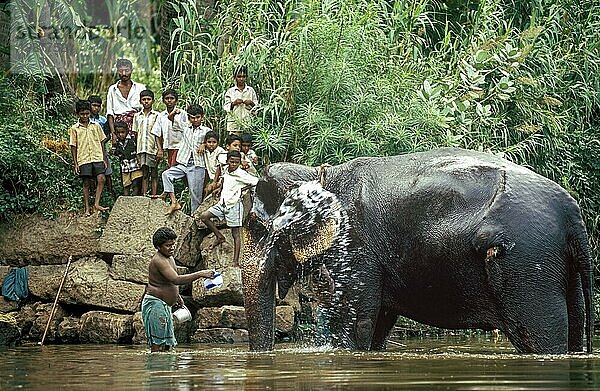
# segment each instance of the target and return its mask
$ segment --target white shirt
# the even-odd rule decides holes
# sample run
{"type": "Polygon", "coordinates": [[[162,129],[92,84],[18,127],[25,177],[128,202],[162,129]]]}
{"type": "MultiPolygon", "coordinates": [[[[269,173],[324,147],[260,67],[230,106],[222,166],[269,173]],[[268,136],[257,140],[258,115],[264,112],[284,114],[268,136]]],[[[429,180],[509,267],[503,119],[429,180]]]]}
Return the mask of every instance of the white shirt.
{"type": "Polygon", "coordinates": [[[259,178],[252,175],[244,170],[239,166],[235,171],[231,172],[226,168],[222,171],[223,181],[221,196],[219,202],[227,208],[235,206],[241,197],[241,189],[250,185],[254,186],[259,182],[259,178]]]}
{"type": "MultiPolygon", "coordinates": [[[[165,110],[160,113],[158,121],[158,125],[153,130],[152,134],[158,137],[162,137],[163,141],[163,149],[179,149],[182,135],[182,132],[173,131],[173,122],[168,119],[168,112],[165,110]]],[[[175,115],[174,119],[181,123],[187,122],[187,114],[184,110],[180,109],[180,113],[175,115]]]]}
{"type": "Polygon", "coordinates": [[[205,150],[204,159],[205,157],[205,166],[207,170],[210,180],[214,180],[215,175],[218,162],[217,163],[217,159],[219,155],[226,152],[221,146],[217,146],[213,152],[209,152],[208,150],[205,150]]]}
{"type": "Polygon", "coordinates": [[[227,132],[239,132],[249,123],[251,110],[258,106],[258,98],[254,89],[247,85],[241,91],[236,85],[227,90],[224,97],[224,103],[223,108],[227,115],[227,132]],[[255,106],[250,109],[243,103],[235,106],[232,110],[231,103],[237,99],[247,100],[249,99],[253,101],[255,106]]]}
{"type": "Polygon", "coordinates": [[[202,154],[198,153],[198,148],[204,141],[206,133],[212,129],[204,126],[200,126],[194,129],[189,122],[182,122],[175,118],[172,128],[173,132],[181,132],[181,138],[176,160],[178,164],[187,165],[191,157],[193,157],[194,165],[197,167],[205,167],[204,159],[202,154]]]}
{"type": "Polygon", "coordinates": [[[133,84],[126,99],[117,88],[120,81],[109,87],[107,95],[106,104],[107,115],[119,115],[134,110],[139,111],[143,108],[140,102],[140,93],[147,87],[143,84],[132,81],[133,84]]]}

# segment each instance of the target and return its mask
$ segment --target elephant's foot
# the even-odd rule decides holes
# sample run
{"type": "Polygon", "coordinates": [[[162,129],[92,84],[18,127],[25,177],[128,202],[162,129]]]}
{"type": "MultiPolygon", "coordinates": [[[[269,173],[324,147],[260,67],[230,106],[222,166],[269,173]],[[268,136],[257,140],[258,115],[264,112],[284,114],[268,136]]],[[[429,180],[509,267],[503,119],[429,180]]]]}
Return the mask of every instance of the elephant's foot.
{"type": "Polygon", "coordinates": [[[365,319],[356,321],[355,333],[356,331],[356,348],[359,350],[369,350],[370,348],[373,331],[373,322],[369,319],[365,319]]]}

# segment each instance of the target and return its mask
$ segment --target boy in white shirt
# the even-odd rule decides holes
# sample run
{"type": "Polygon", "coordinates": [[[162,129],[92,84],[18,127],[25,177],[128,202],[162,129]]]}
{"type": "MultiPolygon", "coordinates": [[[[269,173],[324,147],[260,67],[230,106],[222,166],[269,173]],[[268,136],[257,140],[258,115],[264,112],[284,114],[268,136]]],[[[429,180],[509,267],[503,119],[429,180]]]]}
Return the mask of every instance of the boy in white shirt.
{"type": "Polygon", "coordinates": [[[187,122],[187,113],[183,110],[177,109],[178,93],[172,89],[166,89],[162,94],[163,102],[167,108],[159,114],[158,125],[153,132],[156,137],[158,150],[157,159],[161,160],[165,151],[167,156],[167,163],[170,168],[178,163],[176,160],[182,132],[173,131],[172,127],[175,120],[181,123],[187,122]],[[175,110],[180,111],[170,120],[169,115],[175,110]]]}
{"type": "Polygon", "coordinates": [[[164,171],[162,177],[164,192],[155,198],[165,198],[166,194],[169,194],[171,205],[166,213],[168,215],[182,208],[174,194],[174,180],[186,177],[190,191],[191,205],[191,209],[190,214],[192,215],[201,203],[203,192],[205,174],[206,172],[204,160],[204,142],[205,136],[211,129],[201,125],[204,115],[204,111],[202,107],[196,104],[192,104],[187,109],[188,121],[182,123],[174,117],[181,112],[177,108],[169,114],[169,118],[174,120],[172,130],[175,132],[182,132],[180,144],[180,148],[177,154],[177,164],[164,171]]]}
{"type": "MultiPolygon", "coordinates": [[[[213,131],[210,131],[206,133],[204,142],[205,146],[204,157],[208,178],[211,182],[214,181],[218,163],[218,156],[223,153],[227,154],[226,153],[225,149],[218,145],[219,141],[219,137],[217,133],[213,131]]],[[[205,195],[211,192],[212,188],[211,184],[207,184],[205,191],[205,195]]]]}
{"type": "Polygon", "coordinates": [[[151,195],[156,195],[158,187],[158,180],[157,147],[153,129],[158,125],[159,112],[153,110],[154,94],[151,90],[145,90],[140,93],[140,101],[143,107],[142,111],[135,114],[133,121],[132,132],[136,135],[137,145],[137,157],[143,173],[142,184],[142,195],[145,195],[151,182],[151,195]]]}
{"type": "Polygon", "coordinates": [[[234,255],[233,264],[238,267],[241,246],[240,229],[242,225],[243,211],[243,207],[241,197],[243,191],[257,185],[259,179],[241,168],[241,161],[242,157],[240,152],[236,150],[230,150],[227,154],[227,168],[221,173],[222,179],[218,184],[214,194],[220,194],[219,202],[201,214],[201,219],[206,225],[216,236],[215,240],[212,246],[213,248],[224,242],[225,238],[212,221],[211,218],[215,217],[226,220],[227,226],[231,229],[234,242],[234,255]]]}

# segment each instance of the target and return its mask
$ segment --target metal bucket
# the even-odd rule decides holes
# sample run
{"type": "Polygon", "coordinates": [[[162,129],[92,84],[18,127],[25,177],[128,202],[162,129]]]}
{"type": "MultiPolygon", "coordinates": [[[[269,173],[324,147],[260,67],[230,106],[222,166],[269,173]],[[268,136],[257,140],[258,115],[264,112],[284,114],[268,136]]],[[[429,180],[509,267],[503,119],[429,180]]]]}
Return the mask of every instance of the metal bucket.
{"type": "Polygon", "coordinates": [[[178,323],[183,323],[192,319],[192,315],[188,308],[184,305],[175,311],[173,313],[174,318],[176,319],[178,323]]]}

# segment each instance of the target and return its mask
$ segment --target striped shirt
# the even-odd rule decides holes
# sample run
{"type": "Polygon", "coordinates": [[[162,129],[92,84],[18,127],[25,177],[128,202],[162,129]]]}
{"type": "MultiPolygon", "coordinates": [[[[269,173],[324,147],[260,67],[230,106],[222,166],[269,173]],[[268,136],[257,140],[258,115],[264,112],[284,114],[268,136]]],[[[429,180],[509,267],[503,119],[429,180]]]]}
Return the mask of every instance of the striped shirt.
{"type": "Polygon", "coordinates": [[[153,134],[153,130],[156,126],[160,126],[158,121],[159,113],[152,109],[147,115],[143,111],[135,114],[132,128],[132,132],[137,135],[137,153],[147,153],[155,156],[158,150],[157,147],[155,135],[153,134]]]}

